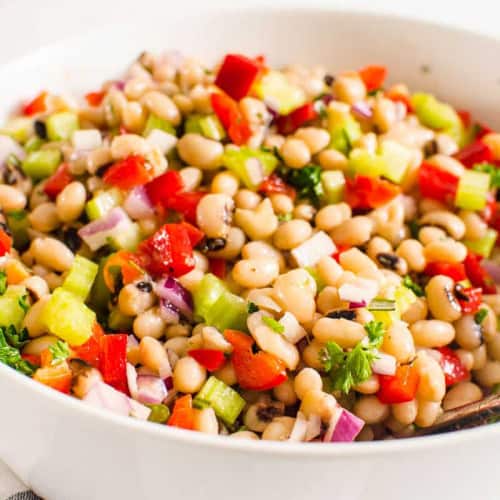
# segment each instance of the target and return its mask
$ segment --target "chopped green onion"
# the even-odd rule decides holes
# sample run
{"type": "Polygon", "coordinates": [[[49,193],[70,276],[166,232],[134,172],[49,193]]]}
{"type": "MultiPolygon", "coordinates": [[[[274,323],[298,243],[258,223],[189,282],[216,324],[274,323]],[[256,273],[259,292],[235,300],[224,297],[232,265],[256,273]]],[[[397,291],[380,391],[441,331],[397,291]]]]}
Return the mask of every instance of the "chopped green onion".
{"type": "Polygon", "coordinates": [[[161,404],[146,404],[145,406],[149,407],[151,410],[148,420],[155,423],[162,424],[166,423],[170,416],[170,412],[169,408],[165,405],[161,404]]]}
{"type": "Polygon", "coordinates": [[[488,314],[488,310],[486,308],[482,308],[477,312],[475,313],[474,318],[475,323],[481,325],[484,320],[488,314]]]}
{"type": "Polygon", "coordinates": [[[489,228],[486,233],[483,237],[477,240],[464,240],[463,243],[473,252],[487,258],[489,257],[495,245],[497,238],[498,234],[496,230],[489,228]]]}
{"type": "Polygon", "coordinates": [[[51,114],[46,121],[47,135],[50,141],[58,141],[70,139],[74,131],[79,128],[79,121],[77,113],[67,111],[51,114]]]}
{"type": "Polygon", "coordinates": [[[51,344],[48,348],[52,356],[51,365],[55,365],[65,360],[69,357],[70,353],[70,348],[66,342],[61,340],[57,340],[54,344],[51,344]]]}
{"type": "Polygon", "coordinates": [[[7,289],[7,276],[5,272],[4,271],[0,271],[0,296],[5,294],[5,293],[7,289]]]}
{"type": "Polygon", "coordinates": [[[205,383],[193,401],[194,406],[198,408],[203,408],[212,407],[216,415],[229,425],[233,425],[243,409],[246,403],[244,399],[234,390],[223,382],[212,375],[205,383]]]}
{"type": "Polygon", "coordinates": [[[34,151],[29,153],[22,163],[22,169],[24,173],[36,180],[42,179],[53,174],[63,159],[60,151],[55,149],[47,149],[45,150],[34,151]]]}
{"type": "Polygon", "coordinates": [[[284,214],[278,214],[277,217],[279,222],[286,222],[292,220],[293,216],[293,214],[291,213],[286,213],[284,214]]]}
{"type": "Polygon", "coordinates": [[[385,299],[379,298],[378,300],[377,298],[372,300],[368,306],[368,310],[371,311],[395,311],[396,309],[396,304],[395,300],[385,299]]]}
{"type": "Polygon", "coordinates": [[[248,313],[251,314],[259,311],[259,307],[254,303],[253,302],[249,302],[248,305],[248,313]]]}
{"type": "Polygon", "coordinates": [[[73,293],[83,301],[85,301],[91,289],[98,271],[98,265],[91,261],[81,256],[77,255],[75,258],[67,276],[62,286],[64,289],[73,293]]]}
{"type": "Polygon", "coordinates": [[[489,174],[472,170],[465,170],[459,181],[455,202],[456,206],[468,210],[480,210],[484,208],[487,202],[487,196],[489,191],[490,181],[490,176],[489,174]]]}
{"type": "Polygon", "coordinates": [[[355,118],[350,115],[344,115],[342,120],[336,121],[329,125],[329,130],[331,138],[330,146],[329,147],[337,150],[347,155],[352,148],[352,145],[361,137],[362,133],[360,124],[356,120],[355,118]]]}
{"type": "Polygon", "coordinates": [[[421,297],[425,295],[423,290],[421,286],[414,282],[410,276],[406,275],[403,279],[402,284],[407,288],[413,291],[417,297],[421,297]]]}
{"type": "Polygon", "coordinates": [[[277,321],[273,318],[268,316],[263,316],[262,319],[263,323],[269,327],[272,330],[277,333],[282,334],[284,333],[285,329],[284,325],[283,325],[277,321]]]}

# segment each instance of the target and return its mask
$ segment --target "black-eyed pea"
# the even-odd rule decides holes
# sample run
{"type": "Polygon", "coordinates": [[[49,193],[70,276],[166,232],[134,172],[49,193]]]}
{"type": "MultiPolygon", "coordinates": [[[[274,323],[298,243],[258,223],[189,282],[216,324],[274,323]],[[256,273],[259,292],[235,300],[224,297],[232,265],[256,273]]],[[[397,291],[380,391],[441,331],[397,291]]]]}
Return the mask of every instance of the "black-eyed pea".
{"type": "Polygon", "coordinates": [[[38,276],[30,276],[24,280],[21,284],[25,286],[27,290],[34,299],[38,300],[44,296],[49,294],[49,288],[46,282],[42,277],[38,276]]]}
{"type": "Polygon", "coordinates": [[[48,233],[53,231],[61,225],[61,221],[58,216],[58,211],[55,204],[51,202],[45,202],[36,206],[28,215],[28,219],[32,227],[37,231],[44,233],[48,233]]]}
{"type": "Polygon", "coordinates": [[[274,419],[270,424],[268,424],[262,434],[262,440],[280,441],[288,440],[292,431],[296,419],[289,417],[279,417],[274,419]]]}
{"type": "Polygon", "coordinates": [[[460,347],[469,350],[475,349],[481,345],[483,341],[482,330],[482,326],[475,322],[474,315],[467,314],[462,316],[453,324],[456,333],[455,338],[460,347]]]}
{"type": "Polygon", "coordinates": [[[281,273],[286,267],[285,260],[281,252],[276,249],[275,247],[268,243],[263,241],[252,241],[247,243],[242,247],[241,252],[242,257],[245,259],[271,258],[277,260],[279,267],[281,273]]]}
{"type": "Polygon", "coordinates": [[[84,209],[86,200],[86,190],[84,186],[81,182],[75,181],[67,185],[58,195],[56,199],[56,209],[57,217],[63,222],[70,222],[79,218],[84,209]]]}
{"type": "Polygon", "coordinates": [[[319,415],[323,422],[328,423],[335,411],[337,404],[336,400],[332,395],[317,389],[313,389],[306,392],[305,393],[302,398],[300,407],[300,411],[307,417],[311,415],[319,415]]]}
{"type": "Polygon", "coordinates": [[[377,276],[378,272],[377,265],[364,253],[357,248],[352,248],[341,253],[339,257],[339,262],[343,269],[352,272],[357,275],[367,278],[373,278],[377,276]]]}
{"type": "Polygon", "coordinates": [[[368,243],[366,249],[366,253],[371,260],[375,261],[377,256],[382,253],[387,253],[389,254],[393,252],[393,248],[390,242],[386,239],[382,237],[378,236],[374,236],[368,243]]]}
{"type": "Polygon", "coordinates": [[[303,360],[307,366],[313,369],[318,370],[323,370],[323,364],[320,358],[321,353],[325,346],[325,344],[316,340],[312,340],[302,351],[302,356],[303,360]]]}
{"type": "Polygon", "coordinates": [[[500,334],[497,333],[488,343],[487,345],[488,353],[489,357],[495,360],[500,361],[500,334]]]}
{"type": "Polygon", "coordinates": [[[139,344],[139,355],[140,363],[149,369],[156,373],[161,373],[170,367],[166,349],[158,340],[150,336],[147,336],[142,338],[139,344]]]}
{"type": "Polygon", "coordinates": [[[294,206],[293,200],[289,196],[285,194],[280,193],[276,193],[269,196],[275,213],[283,215],[292,213],[294,206]]]}
{"type": "Polygon", "coordinates": [[[357,442],[366,442],[373,441],[375,438],[375,434],[373,429],[371,426],[365,425],[362,429],[358,435],[356,439],[357,442]]]}
{"type": "Polygon", "coordinates": [[[374,226],[373,220],[366,216],[355,216],[350,219],[346,220],[336,227],[330,232],[330,236],[336,244],[341,245],[356,246],[364,244],[370,239],[374,226]]]}
{"type": "Polygon", "coordinates": [[[114,137],[111,143],[111,147],[110,151],[111,155],[114,160],[119,160],[135,154],[136,155],[146,156],[151,152],[151,147],[147,141],[141,136],[134,134],[122,134],[114,137]]]}
{"type": "Polygon", "coordinates": [[[228,171],[224,171],[215,175],[212,181],[211,186],[211,193],[221,193],[233,197],[238,190],[239,186],[239,180],[236,175],[228,171]]]}
{"type": "Polygon", "coordinates": [[[127,131],[137,133],[141,133],[144,129],[147,117],[147,113],[144,107],[138,102],[128,102],[126,106],[122,109],[122,122],[127,131]]]}
{"type": "Polygon", "coordinates": [[[268,425],[275,417],[281,417],[284,413],[284,404],[281,402],[275,402],[268,399],[262,399],[264,400],[259,400],[248,406],[243,416],[243,422],[246,427],[252,431],[259,432],[263,432],[268,425]]]}
{"type": "Polygon", "coordinates": [[[352,348],[366,336],[366,332],[363,326],[359,323],[341,318],[333,318],[323,317],[316,322],[313,327],[312,332],[315,338],[319,341],[324,343],[330,341],[335,342],[344,348],[352,348]]]}
{"type": "Polygon", "coordinates": [[[457,384],[450,388],[443,401],[443,408],[445,411],[453,409],[475,402],[482,400],[483,394],[481,388],[477,385],[471,382],[464,381],[457,384]]]}
{"type": "Polygon", "coordinates": [[[199,134],[191,133],[187,133],[177,142],[177,149],[182,160],[191,165],[198,167],[203,170],[212,170],[220,166],[221,159],[224,152],[222,144],[216,141],[206,138],[199,134]]]}
{"type": "Polygon", "coordinates": [[[213,112],[212,108],[210,96],[210,92],[208,88],[201,84],[197,84],[191,89],[189,93],[189,97],[193,103],[194,109],[197,113],[207,114],[213,112]]]}
{"type": "Polygon", "coordinates": [[[422,245],[426,245],[433,241],[443,240],[447,238],[445,231],[440,228],[435,227],[431,226],[425,226],[420,229],[418,234],[418,238],[422,245]]]}
{"type": "Polygon", "coordinates": [[[315,220],[316,227],[321,230],[330,231],[351,217],[351,207],[346,203],[342,202],[335,204],[327,205],[319,210],[316,215],[315,220]]]}
{"type": "Polygon", "coordinates": [[[226,362],[218,371],[214,372],[214,376],[229,386],[236,385],[238,381],[234,367],[231,362],[226,362]]]}
{"type": "Polygon", "coordinates": [[[341,152],[334,149],[325,149],[318,154],[317,158],[320,165],[323,169],[328,170],[335,170],[346,171],[348,167],[348,160],[346,156],[341,152]]]}
{"type": "Polygon", "coordinates": [[[441,154],[436,154],[426,159],[426,163],[427,162],[439,168],[440,169],[459,177],[462,175],[465,169],[463,165],[456,159],[450,156],[445,155],[441,154]]]}
{"type": "Polygon", "coordinates": [[[206,369],[191,357],[187,356],[178,360],[173,372],[173,380],[174,388],[180,392],[192,394],[198,392],[203,385],[206,379],[206,369]]]}
{"type": "Polygon", "coordinates": [[[83,399],[94,385],[98,382],[103,381],[102,376],[100,372],[95,368],[91,367],[87,367],[86,369],[80,371],[77,376],[73,378],[72,386],[70,391],[78,398],[83,399]]]}
{"type": "Polygon", "coordinates": [[[212,258],[222,258],[227,260],[231,260],[238,257],[246,241],[245,233],[239,228],[231,225],[227,234],[225,246],[221,249],[207,252],[207,255],[212,258]]]}
{"type": "Polygon", "coordinates": [[[357,73],[347,73],[336,77],[333,83],[332,87],[334,95],[341,101],[350,104],[354,104],[365,99],[366,97],[366,88],[364,83],[357,73]]]}
{"type": "Polygon", "coordinates": [[[464,237],[466,228],[463,220],[458,216],[446,210],[440,210],[427,213],[419,220],[419,224],[423,226],[426,225],[442,227],[453,239],[458,240],[462,239],[464,237]]]}
{"type": "Polygon", "coordinates": [[[413,239],[406,239],[399,245],[396,251],[396,255],[397,255],[405,260],[408,266],[409,270],[418,272],[422,272],[426,266],[426,259],[424,253],[424,248],[422,244],[417,240],[413,239]]]}
{"type": "Polygon", "coordinates": [[[44,308],[50,298],[50,295],[45,295],[32,305],[26,314],[23,320],[23,327],[27,329],[28,333],[31,338],[38,337],[47,333],[47,328],[41,320],[41,316],[44,308]]]}
{"type": "Polygon", "coordinates": [[[335,259],[329,256],[325,256],[320,259],[317,265],[317,271],[321,279],[326,285],[331,286],[336,286],[343,273],[343,269],[337,262],[335,259]]]}
{"type": "Polygon", "coordinates": [[[236,208],[234,221],[247,235],[252,240],[264,240],[270,237],[275,232],[278,227],[278,219],[274,213],[271,202],[267,197],[253,210],[236,208]]]}
{"type": "Polygon", "coordinates": [[[282,402],[286,406],[290,406],[294,405],[297,401],[297,396],[294,390],[294,382],[290,378],[285,381],[273,389],[273,395],[277,400],[282,402]]]}
{"type": "Polygon", "coordinates": [[[295,137],[302,140],[307,146],[309,150],[312,155],[318,153],[329,145],[331,139],[329,133],[324,129],[316,127],[307,127],[303,128],[299,128],[295,133],[295,137]]]}
{"type": "Polygon", "coordinates": [[[172,96],[172,100],[182,114],[185,116],[193,112],[194,106],[192,100],[188,96],[181,94],[176,94],[172,96]]]}
{"type": "Polygon", "coordinates": [[[280,149],[285,141],[285,137],[279,134],[269,134],[264,140],[264,146],[271,149],[277,148],[280,149]]]}
{"type": "Polygon", "coordinates": [[[442,412],[441,406],[441,402],[430,401],[422,399],[418,399],[418,408],[417,415],[415,419],[415,423],[420,427],[428,427],[434,424],[436,420],[442,412]]]}
{"type": "Polygon", "coordinates": [[[280,152],[286,165],[292,168],[298,169],[307,165],[311,159],[311,154],[308,147],[305,142],[300,139],[294,138],[286,138],[280,149],[280,152]]]}
{"type": "Polygon", "coordinates": [[[460,349],[455,350],[455,353],[459,358],[462,364],[468,371],[472,370],[472,368],[474,364],[474,356],[472,351],[460,348],[460,349]]]}
{"type": "Polygon", "coordinates": [[[152,90],[143,94],[140,100],[141,104],[147,108],[150,112],[171,123],[175,126],[179,125],[181,118],[179,111],[174,102],[166,95],[158,91],[152,90]]]}
{"type": "MultiPolygon", "coordinates": [[[[179,358],[185,356],[186,352],[188,349],[188,338],[184,337],[175,337],[168,340],[164,343],[164,349],[167,351],[171,351],[175,353],[179,358]]],[[[149,337],[144,337],[147,338],[149,337]]]]}
{"type": "Polygon", "coordinates": [[[312,368],[306,367],[301,370],[297,375],[294,380],[294,391],[298,398],[302,400],[307,392],[313,390],[318,391],[322,391],[323,383],[320,374],[316,370],[312,368]]]}
{"type": "Polygon", "coordinates": [[[353,413],[370,425],[381,423],[389,417],[390,413],[390,406],[379,401],[377,397],[373,395],[362,395],[355,403],[353,409],[353,413]]]}
{"type": "Polygon", "coordinates": [[[377,375],[372,374],[369,378],[353,387],[354,390],[362,394],[368,395],[377,393],[380,389],[380,385],[379,380],[377,375]]]}
{"type": "Polygon", "coordinates": [[[345,304],[341,300],[339,296],[338,289],[332,286],[325,286],[319,293],[316,299],[317,308],[320,312],[324,314],[335,309],[341,308],[345,304]]]}
{"type": "Polygon", "coordinates": [[[414,302],[410,304],[406,310],[402,313],[401,318],[402,320],[410,325],[420,320],[426,319],[428,313],[428,309],[427,302],[425,298],[418,298],[414,302]]]}
{"type": "Polygon", "coordinates": [[[21,191],[12,186],[5,184],[0,184],[0,208],[6,212],[22,210],[26,206],[27,200],[26,195],[21,191]]]}
{"type": "Polygon", "coordinates": [[[483,238],[486,234],[488,228],[487,224],[482,217],[480,217],[478,213],[471,211],[465,210],[461,210],[458,215],[464,223],[465,229],[464,238],[468,240],[477,240],[483,238]]]}
{"type": "Polygon", "coordinates": [[[277,260],[270,258],[260,258],[256,259],[243,259],[238,261],[234,266],[232,270],[232,277],[238,284],[245,288],[261,288],[269,285],[279,276],[279,266],[277,260]]]}
{"type": "Polygon", "coordinates": [[[392,414],[396,419],[399,422],[404,425],[408,425],[412,424],[415,420],[417,415],[418,407],[418,401],[414,399],[408,402],[400,403],[391,405],[392,414]]]}
{"type": "Polygon", "coordinates": [[[450,238],[443,240],[433,241],[427,244],[424,248],[424,253],[425,257],[428,262],[440,262],[459,263],[463,261],[467,255],[467,247],[463,244],[450,238]]]}
{"type": "Polygon", "coordinates": [[[59,274],[54,272],[50,272],[43,278],[46,280],[47,284],[49,287],[50,291],[54,291],[58,287],[62,286],[64,280],[63,279],[62,275],[59,274]]]}
{"type": "Polygon", "coordinates": [[[485,367],[488,359],[486,344],[482,344],[476,348],[471,351],[474,359],[474,364],[473,362],[472,370],[479,370],[485,367]]]}
{"type": "Polygon", "coordinates": [[[312,227],[308,222],[298,219],[294,219],[290,221],[285,222],[278,227],[274,233],[273,238],[273,242],[276,247],[282,250],[290,250],[298,246],[309,238],[312,233],[312,227]]]}
{"type": "Polygon", "coordinates": [[[413,323],[410,328],[414,341],[417,346],[432,348],[441,347],[448,345],[455,339],[455,330],[452,324],[444,321],[436,320],[420,320],[413,323]]]}
{"type": "Polygon", "coordinates": [[[497,334],[497,318],[492,308],[486,304],[482,304],[480,307],[488,312],[481,323],[483,337],[486,342],[490,342],[497,334]]]}
{"type": "Polygon", "coordinates": [[[194,413],[194,430],[208,434],[217,435],[219,430],[218,420],[212,407],[201,409],[196,409],[194,413]]]}
{"type": "Polygon", "coordinates": [[[215,327],[207,326],[203,326],[201,333],[203,341],[203,347],[206,349],[212,349],[227,353],[232,352],[232,346],[224,337],[215,327]]]}
{"type": "MultiPolygon", "coordinates": [[[[448,322],[452,322],[458,319],[462,315],[461,307],[454,294],[454,290],[455,282],[450,277],[442,275],[438,275],[431,278],[425,289],[429,309],[433,316],[437,319],[448,322]]],[[[446,259],[444,262],[448,262],[446,259]]]]}
{"type": "Polygon", "coordinates": [[[248,189],[241,189],[235,194],[234,199],[236,207],[241,209],[254,210],[259,204],[262,200],[261,196],[257,193],[248,189]]]}
{"type": "Polygon", "coordinates": [[[375,100],[373,108],[373,122],[378,128],[382,132],[387,132],[394,124],[397,120],[396,103],[388,98],[382,97],[380,93],[375,100]]]}
{"type": "Polygon", "coordinates": [[[150,308],[151,308],[154,302],[154,296],[152,292],[148,292],[139,288],[133,284],[128,284],[121,289],[118,298],[118,305],[121,313],[128,316],[136,316],[150,308]]]}
{"type": "Polygon", "coordinates": [[[478,381],[481,386],[488,387],[492,387],[495,385],[500,383],[500,361],[492,360],[488,360],[485,364],[481,369],[474,371],[474,378],[478,381]]]}
{"type": "Polygon", "coordinates": [[[179,171],[185,191],[193,191],[197,189],[202,182],[203,174],[199,168],[195,167],[185,167],[179,171]]]}
{"type": "Polygon", "coordinates": [[[260,440],[259,436],[255,433],[250,431],[238,431],[234,433],[229,435],[230,438],[240,439],[247,440],[260,440]]]}
{"type": "Polygon", "coordinates": [[[157,307],[153,307],[137,315],[133,322],[133,331],[136,336],[141,339],[147,336],[157,339],[161,338],[165,332],[165,321],[161,318],[160,313],[157,307]]]}
{"type": "Polygon", "coordinates": [[[294,219],[299,219],[310,222],[314,219],[316,212],[316,208],[309,203],[300,203],[295,206],[292,214],[294,219]]]}
{"type": "Polygon", "coordinates": [[[37,263],[45,267],[61,272],[67,271],[72,265],[74,258],[73,252],[63,243],[55,238],[46,237],[44,238],[36,238],[31,245],[31,251],[37,263]]]}
{"type": "Polygon", "coordinates": [[[260,348],[264,351],[272,354],[284,362],[288,369],[295,370],[300,360],[300,355],[296,346],[286,340],[282,335],[278,334],[266,325],[262,325],[254,329],[250,328],[253,337],[260,348]]]}
{"type": "Polygon", "coordinates": [[[227,238],[231,226],[232,216],[232,212],[234,208],[234,203],[232,198],[226,194],[207,194],[199,201],[196,211],[196,218],[198,226],[206,235],[209,238],[227,238]]]}
{"type": "Polygon", "coordinates": [[[309,278],[304,279],[303,275],[296,272],[301,270],[295,270],[282,275],[277,278],[273,286],[273,297],[276,301],[283,309],[292,313],[300,323],[305,323],[311,320],[315,312],[316,306],[314,298],[315,292],[311,293],[311,288],[307,285],[310,281],[309,278]],[[303,280],[298,282],[302,275],[303,280]]]}
{"type": "Polygon", "coordinates": [[[382,350],[386,353],[394,356],[399,363],[407,363],[413,359],[415,355],[415,347],[412,335],[406,324],[400,321],[395,321],[387,330],[386,334],[385,334],[382,346],[382,350]]]}
{"type": "Polygon", "coordinates": [[[197,269],[193,269],[193,270],[185,274],[178,278],[179,283],[190,292],[194,292],[200,282],[203,278],[204,274],[201,270],[197,269]]]}
{"type": "Polygon", "coordinates": [[[419,374],[420,380],[417,391],[418,399],[428,401],[441,402],[446,392],[445,376],[439,362],[424,351],[419,351],[416,356],[415,364],[414,365],[417,372],[419,374]]]}

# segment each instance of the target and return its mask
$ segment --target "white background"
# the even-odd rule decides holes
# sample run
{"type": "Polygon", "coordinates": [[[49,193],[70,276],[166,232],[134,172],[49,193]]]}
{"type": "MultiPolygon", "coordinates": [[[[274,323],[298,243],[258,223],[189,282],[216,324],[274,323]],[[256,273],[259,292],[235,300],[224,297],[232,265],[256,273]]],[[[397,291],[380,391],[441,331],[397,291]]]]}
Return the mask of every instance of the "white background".
{"type": "MultiPolygon", "coordinates": [[[[288,5],[325,6],[342,9],[368,10],[378,12],[389,12],[464,27],[473,30],[500,36],[499,5],[497,0],[325,0],[150,0],[0,0],[0,62],[17,57],[35,47],[88,30],[96,26],[133,19],[135,12],[149,10],[154,17],[158,2],[171,4],[173,11],[178,3],[191,4],[194,10],[198,7],[227,6],[243,8],[250,5],[288,5]]],[[[456,53],[457,64],[460,64],[460,55],[456,53]]],[[[498,60],[491,63],[497,64],[498,60]]]]}

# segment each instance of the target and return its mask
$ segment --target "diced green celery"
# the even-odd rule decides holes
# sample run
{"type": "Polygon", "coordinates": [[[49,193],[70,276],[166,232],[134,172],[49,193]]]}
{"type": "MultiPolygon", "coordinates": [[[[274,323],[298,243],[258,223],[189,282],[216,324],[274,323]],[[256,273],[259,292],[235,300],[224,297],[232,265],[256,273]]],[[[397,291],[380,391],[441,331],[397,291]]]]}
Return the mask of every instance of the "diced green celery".
{"type": "Polygon", "coordinates": [[[5,327],[13,324],[16,328],[20,328],[23,320],[26,313],[25,308],[23,308],[21,304],[23,299],[27,294],[26,288],[24,286],[16,285],[9,285],[5,293],[0,298],[0,326],[5,327]]]}
{"type": "Polygon", "coordinates": [[[473,252],[487,258],[489,257],[495,245],[497,238],[498,234],[496,230],[489,228],[486,232],[485,236],[480,239],[476,240],[464,240],[463,243],[473,252]]]}
{"type": "Polygon", "coordinates": [[[221,295],[227,291],[227,286],[221,280],[211,273],[208,273],[203,277],[195,291],[193,293],[194,311],[195,315],[205,318],[206,315],[217,301],[221,295]]]}
{"type": "Polygon", "coordinates": [[[361,137],[362,133],[360,125],[352,115],[344,115],[343,120],[334,121],[334,123],[329,125],[329,130],[331,138],[330,146],[329,147],[337,150],[347,155],[352,148],[354,143],[361,137]]]}
{"type": "Polygon", "coordinates": [[[206,137],[210,139],[219,141],[225,138],[226,134],[224,129],[219,119],[214,113],[210,115],[204,116],[200,119],[199,124],[202,134],[206,137]]]}
{"type": "Polygon", "coordinates": [[[361,148],[355,148],[350,152],[348,165],[349,167],[349,171],[353,174],[357,174],[376,178],[383,174],[386,167],[384,160],[379,156],[361,148]]]}
{"type": "Polygon", "coordinates": [[[5,126],[0,129],[0,134],[8,135],[18,142],[25,143],[33,133],[33,119],[26,117],[16,117],[9,120],[5,126]]]}
{"type": "Polygon", "coordinates": [[[129,316],[126,316],[121,313],[118,308],[115,308],[110,311],[108,319],[108,326],[111,330],[116,331],[122,331],[131,330],[134,318],[129,316]]]}
{"type": "Polygon", "coordinates": [[[158,129],[170,134],[176,136],[176,131],[173,125],[168,121],[163,119],[156,115],[151,113],[148,117],[145,127],[143,131],[143,136],[148,136],[151,131],[155,129],[158,129]]]}
{"type": "Polygon", "coordinates": [[[67,276],[63,283],[62,287],[66,290],[71,292],[84,301],[86,300],[91,289],[98,271],[98,265],[91,261],[81,256],[77,255],[75,258],[67,276]]]}
{"type": "Polygon", "coordinates": [[[104,281],[104,273],[103,273],[105,265],[109,257],[103,257],[99,262],[99,266],[97,275],[94,281],[88,302],[92,309],[96,311],[100,319],[107,319],[108,311],[108,304],[111,298],[111,293],[104,281]]]}
{"type": "Polygon", "coordinates": [[[490,184],[490,175],[486,173],[472,170],[465,170],[460,178],[455,199],[456,206],[467,210],[480,210],[485,207],[490,184]]]}
{"type": "Polygon", "coordinates": [[[92,331],[96,318],[95,313],[90,309],[77,297],[72,293],[60,287],[53,291],[52,295],[42,311],[41,317],[41,321],[48,329],[53,334],[59,337],[67,342],[71,345],[79,346],[86,342],[92,335],[92,331]]]}
{"type": "Polygon", "coordinates": [[[412,304],[418,299],[414,292],[410,289],[404,286],[399,286],[395,291],[394,295],[394,299],[396,302],[396,309],[400,315],[404,314],[411,304],[412,304]]]}
{"type": "Polygon", "coordinates": [[[371,311],[375,321],[379,321],[383,323],[386,328],[390,327],[394,322],[400,320],[400,316],[398,311],[371,311]]]}
{"type": "Polygon", "coordinates": [[[203,134],[200,122],[202,118],[203,115],[199,114],[190,114],[186,119],[184,125],[184,129],[185,133],[190,133],[203,134]]]}
{"type": "Polygon", "coordinates": [[[388,140],[382,143],[379,149],[379,153],[384,165],[382,175],[388,179],[396,183],[402,182],[408,169],[412,156],[412,152],[407,148],[394,141],[388,140]]]}
{"type": "Polygon", "coordinates": [[[237,150],[229,150],[224,153],[222,160],[223,165],[239,177],[248,188],[255,189],[267,176],[271,174],[278,164],[278,160],[275,155],[270,152],[252,149],[245,146],[237,150]]]}
{"type": "Polygon", "coordinates": [[[36,180],[42,179],[53,174],[63,159],[60,151],[55,149],[47,149],[45,150],[40,150],[29,153],[22,163],[22,169],[24,173],[36,180]]]}
{"type": "Polygon", "coordinates": [[[36,136],[32,136],[32,137],[28,139],[24,146],[26,153],[30,153],[34,151],[38,151],[44,143],[44,142],[40,137],[36,136]]]}
{"type": "Polygon", "coordinates": [[[30,240],[28,232],[30,225],[29,221],[27,217],[27,212],[23,210],[12,212],[6,213],[7,222],[13,237],[14,245],[17,249],[23,249],[29,244],[30,240]]]}
{"type": "Polygon", "coordinates": [[[130,221],[127,223],[122,223],[120,226],[120,231],[118,231],[109,238],[109,244],[116,250],[125,250],[132,251],[136,250],[138,246],[142,239],[140,229],[138,224],[130,221]]]}
{"type": "Polygon", "coordinates": [[[79,121],[78,116],[76,113],[68,111],[63,111],[51,115],[47,118],[46,123],[47,135],[50,141],[55,141],[66,140],[70,139],[74,131],[76,131],[79,127],[79,121]]]}
{"type": "Polygon", "coordinates": [[[299,87],[291,83],[283,73],[276,71],[270,71],[265,74],[255,86],[255,90],[258,97],[263,100],[281,114],[286,114],[305,103],[306,99],[304,91],[299,87]]]}
{"type": "Polygon", "coordinates": [[[247,330],[246,322],[248,314],[248,309],[246,301],[240,297],[229,292],[225,292],[220,295],[218,299],[208,311],[205,315],[205,319],[208,324],[215,327],[220,331],[224,331],[226,329],[233,329],[243,331],[247,330]]]}
{"type": "Polygon", "coordinates": [[[212,407],[216,415],[229,425],[233,425],[236,420],[245,406],[246,402],[236,391],[222,381],[211,375],[205,383],[198,394],[194,397],[193,405],[198,408],[203,408],[212,407]]]}
{"type": "Polygon", "coordinates": [[[327,204],[337,203],[343,200],[344,194],[345,182],[345,178],[343,172],[339,171],[322,171],[321,174],[321,180],[323,188],[323,193],[322,200],[327,204]]]}
{"type": "Polygon", "coordinates": [[[101,191],[85,204],[86,214],[90,220],[95,220],[100,218],[107,214],[111,209],[121,204],[123,200],[123,196],[119,190],[115,188],[113,188],[106,191],[101,191]]]}

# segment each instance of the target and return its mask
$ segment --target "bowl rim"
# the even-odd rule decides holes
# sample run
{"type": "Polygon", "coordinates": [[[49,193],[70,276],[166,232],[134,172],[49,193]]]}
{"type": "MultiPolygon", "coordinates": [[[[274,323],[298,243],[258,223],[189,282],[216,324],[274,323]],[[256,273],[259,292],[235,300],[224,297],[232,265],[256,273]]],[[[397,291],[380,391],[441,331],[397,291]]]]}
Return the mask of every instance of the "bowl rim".
{"type": "MultiPolygon", "coordinates": [[[[335,446],[325,446],[321,443],[283,442],[234,439],[169,427],[118,415],[92,407],[78,399],[61,393],[33,380],[0,362],[0,377],[4,377],[14,386],[18,384],[35,394],[63,407],[67,411],[76,412],[88,419],[94,419],[97,425],[102,421],[125,430],[133,431],[164,440],[172,440],[178,443],[211,449],[216,448],[237,452],[272,455],[291,458],[300,457],[318,458],[325,457],[339,457],[352,458],[375,455],[379,456],[398,453],[418,452],[477,441],[485,441],[495,436],[500,436],[500,424],[483,425],[475,428],[435,435],[382,441],[344,443],[335,443],[335,446]]],[[[471,29],[441,22],[411,17],[407,15],[388,12],[376,12],[343,5],[339,6],[282,6],[271,5],[264,8],[274,13],[298,15],[305,14],[325,15],[338,14],[419,25],[458,35],[465,35],[500,44],[500,37],[489,33],[479,33],[471,29]]],[[[28,64],[37,54],[60,47],[64,42],[75,41],[83,37],[85,33],[79,33],[35,48],[13,59],[0,64],[0,73],[28,64]]],[[[225,6],[213,8],[203,6],[197,11],[196,16],[201,11],[213,14],[240,14],[243,12],[261,13],[264,6],[245,5],[237,8],[225,6]]],[[[96,31],[105,29],[107,24],[99,27],[96,31]]]]}

